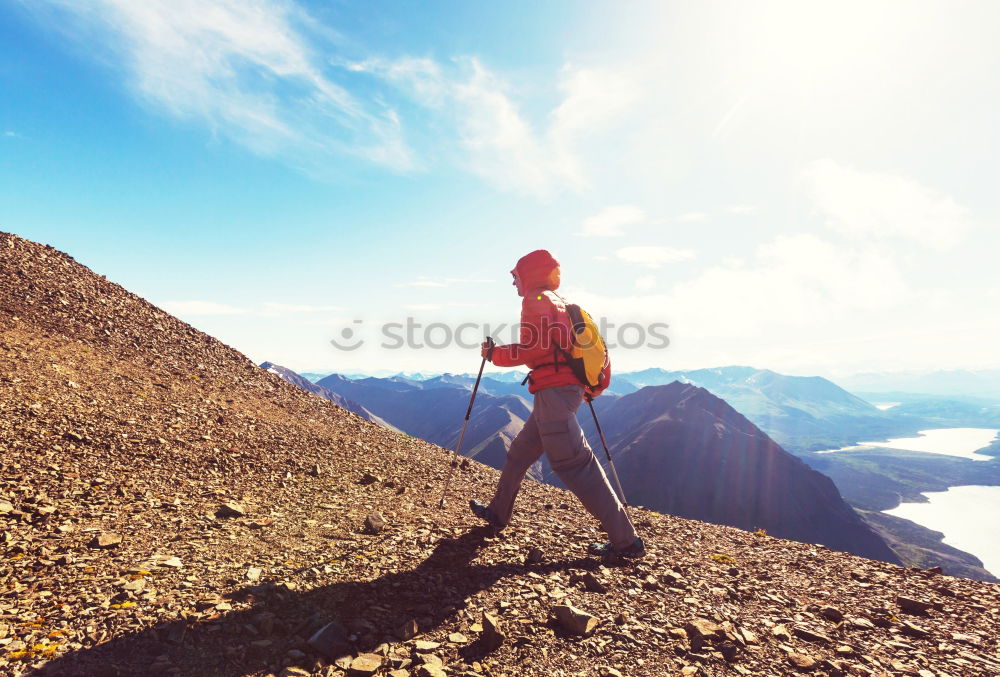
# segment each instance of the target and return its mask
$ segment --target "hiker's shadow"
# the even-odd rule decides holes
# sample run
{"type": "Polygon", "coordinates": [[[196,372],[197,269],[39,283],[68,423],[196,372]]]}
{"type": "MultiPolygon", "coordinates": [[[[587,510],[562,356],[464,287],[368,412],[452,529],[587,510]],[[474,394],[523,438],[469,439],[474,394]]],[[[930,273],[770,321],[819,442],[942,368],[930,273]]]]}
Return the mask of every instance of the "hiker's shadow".
{"type": "MultiPolygon", "coordinates": [[[[442,539],[429,557],[413,569],[383,575],[370,581],[349,580],[300,592],[290,591],[282,585],[267,584],[248,586],[229,596],[238,603],[249,603],[250,607],[191,622],[180,620],[160,623],[143,631],[123,635],[94,647],[71,651],[53,660],[35,674],[50,676],[87,675],[186,674],[232,676],[278,671],[289,662],[309,663],[311,656],[299,656],[310,634],[331,622],[334,629],[323,636],[346,654],[373,650],[384,642],[399,642],[406,638],[406,629],[415,620],[420,633],[432,631],[467,607],[469,598],[503,578],[536,572],[544,576],[554,571],[595,568],[598,562],[586,558],[532,565],[518,563],[471,564],[491,533],[486,529],[477,529],[455,539],[442,539]]],[[[478,642],[464,648],[462,654],[468,661],[478,657],[478,642]]]]}

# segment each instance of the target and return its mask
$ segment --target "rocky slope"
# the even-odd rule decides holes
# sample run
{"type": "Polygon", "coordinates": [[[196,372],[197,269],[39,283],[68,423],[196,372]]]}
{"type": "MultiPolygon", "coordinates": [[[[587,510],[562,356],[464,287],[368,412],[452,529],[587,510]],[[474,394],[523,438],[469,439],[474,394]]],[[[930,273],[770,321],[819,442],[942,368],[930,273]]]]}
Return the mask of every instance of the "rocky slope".
{"type": "Polygon", "coordinates": [[[801,670],[821,674],[992,675],[1000,671],[1000,590],[998,586],[885,564],[740,530],[639,511],[635,515],[651,553],[635,565],[602,564],[581,554],[598,535],[571,495],[527,481],[514,525],[498,537],[474,528],[463,499],[488,494],[498,473],[475,462],[458,469],[446,509],[435,507],[449,467],[446,450],[385,429],[294,387],[241,355],[78,265],[65,255],[10,235],[0,237],[0,674],[85,675],[617,675],[779,675],[801,670]]]}

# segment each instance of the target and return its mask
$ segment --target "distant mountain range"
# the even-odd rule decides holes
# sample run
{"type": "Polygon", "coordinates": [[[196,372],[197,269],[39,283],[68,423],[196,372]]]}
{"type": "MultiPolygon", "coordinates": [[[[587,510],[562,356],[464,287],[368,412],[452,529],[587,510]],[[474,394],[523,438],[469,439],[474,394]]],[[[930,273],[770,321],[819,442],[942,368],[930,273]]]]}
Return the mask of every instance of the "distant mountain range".
{"type": "Polygon", "coordinates": [[[880,393],[859,392],[858,395],[873,402],[880,402],[892,404],[886,411],[889,416],[899,421],[913,420],[927,427],[993,427],[1000,428],[1000,403],[990,398],[973,397],[957,395],[948,396],[891,391],[880,393]]]}
{"type": "Polygon", "coordinates": [[[789,451],[796,453],[841,447],[859,441],[915,431],[912,422],[902,422],[825,378],[782,375],[771,370],[740,366],[729,366],[719,368],[684,371],[668,371],[656,368],[624,374],[620,377],[639,388],[649,385],[664,385],[675,381],[703,387],[726,401],[789,451]]]}
{"type": "MultiPolygon", "coordinates": [[[[393,427],[401,431],[447,448],[454,448],[462,426],[472,388],[463,376],[444,375],[420,381],[398,376],[387,378],[366,377],[355,380],[334,374],[320,380],[315,385],[357,403],[366,410],[386,421],[393,427]]],[[[502,467],[510,443],[532,411],[529,403],[519,394],[511,394],[513,385],[483,377],[463,444],[463,455],[495,467],[502,467]]],[[[540,478],[540,468],[532,471],[532,476],[540,478]]]]}
{"type": "MultiPolygon", "coordinates": [[[[763,528],[774,536],[824,544],[836,549],[886,561],[900,561],[882,539],[842,500],[833,482],[795,458],[722,399],[691,382],[697,379],[737,394],[747,402],[780,400],[786,402],[785,412],[798,411],[787,403],[793,401],[820,414],[823,400],[833,409],[882,417],[881,411],[822,379],[801,379],[739,367],[682,374],[687,383],[645,386],[680,374],[653,369],[634,373],[643,387],[633,384],[630,375],[617,381],[635,387],[628,395],[605,395],[594,401],[607,427],[609,442],[631,500],[663,512],[749,529],[763,528]],[[740,377],[752,386],[739,387],[740,377]]],[[[405,376],[350,378],[333,374],[314,383],[285,376],[280,368],[266,362],[267,368],[316,394],[331,393],[404,432],[452,449],[456,441],[475,379],[469,374],[442,374],[419,381],[405,376]]],[[[520,382],[491,376],[482,379],[462,453],[497,468],[502,467],[509,444],[531,412],[520,382]]],[[[560,485],[544,458],[529,473],[536,479],[560,485]]],[[[591,440],[597,441],[587,407],[581,407],[580,419],[591,440]]]]}
{"type": "Polygon", "coordinates": [[[990,370],[942,370],[930,372],[893,372],[883,373],[875,372],[861,373],[838,378],[839,383],[853,392],[888,393],[893,391],[918,394],[985,398],[994,404],[1000,404],[1000,368],[990,370]]]}
{"type": "MultiPolygon", "coordinates": [[[[675,381],[703,387],[729,403],[787,450],[796,454],[845,446],[867,439],[876,439],[915,433],[923,422],[914,417],[900,416],[904,411],[886,412],[825,378],[784,375],[770,370],[741,366],[681,371],[672,371],[656,368],[613,375],[611,387],[597,401],[603,403],[611,399],[633,393],[645,386],[670,384],[675,381]]],[[[447,385],[471,389],[475,381],[475,374],[440,374],[421,380],[400,375],[378,379],[372,377],[351,379],[356,382],[386,381],[413,385],[422,389],[447,385]]],[[[485,373],[480,390],[493,395],[517,395],[528,399],[527,388],[520,385],[524,371],[485,373]]]]}
{"type": "Polygon", "coordinates": [[[385,420],[374,414],[358,403],[348,399],[337,393],[315,384],[304,377],[287,368],[268,362],[263,362],[260,367],[279,376],[286,381],[300,388],[332,402],[345,409],[353,412],[368,420],[390,428],[395,428],[385,420]]]}
{"type": "MultiPolygon", "coordinates": [[[[812,453],[873,440],[912,435],[923,429],[938,427],[1000,427],[1000,406],[985,398],[886,392],[852,394],[825,378],[792,376],[744,366],[672,372],[656,368],[614,375],[613,388],[593,402],[607,429],[623,435],[613,443],[616,457],[624,449],[654,448],[679,422],[662,410],[661,389],[680,386],[695,387],[714,394],[713,409],[717,414],[728,407],[746,418],[756,432],[728,437],[729,441],[770,438],[778,449],[796,454],[814,470],[831,478],[848,504],[909,564],[940,565],[951,574],[995,581],[975,557],[942,544],[940,534],[879,511],[896,506],[903,496],[912,501],[920,492],[971,482],[978,471],[983,484],[996,484],[1000,475],[989,468],[962,459],[909,452],[833,454],[812,453]],[[663,428],[663,415],[675,426],[663,428]],[[646,406],[647,397],[658,404],[646,406]]],[[[475,379],[473,374],[397,375],[384,378],[329,376],[312,385],[343,399],[362,416],[453,449],[475,379]]],[[[530,399],[521,383],[524,372],[512,371],[485,374],[462,452],[496,468],[502,467],[508,447],[530,413],[530,399]]],[[[620,462],[631,499],[659,510],[693,516],[698,504],[684,505],[685,493],[672,490],[662,481],[646,486],[662,463],[661,450],[625,455],[620,462]]],[[[722,502],[712,511],[700,513],[699,519],[744,526],[751,516],[760,514],[760,524],[792,531],[795,525],[782,525],[777,513],[787,507],[779,501],[761,504],[748,512],[735,497],[733,503],[722,502]]],[[[712,437],[685,439],[676,432],[669,448],[692,456],[684,458],[684,467],[690,467],[698,449],[710,449],[712,437]]],[[[561,484],[543,457],[530,472],[531,477],[557,486],[561,484]]],[[[579,419],[595,451],[599,442],[587,407],[581,407],[579,419]]],[[[749,486],[740,487],[738,476],[726,479],[730,491],[750,492],[755,482],[769,481],[767,477],[751,473],[749,486]]],[[[809,486],[810,476],[783,467],[782,479],[809,486]]],[[[768,445],[755,440],[756,459],[774,454],[768,445]]],[[[711,487],[699,486],[691,496],[704,497],[711,487]]],[[[722,428],[743,429],[730,422],[720,421],[722,428]]],[[[717,461],[734,456],[731,451],[719,454],[717,461]]]]}

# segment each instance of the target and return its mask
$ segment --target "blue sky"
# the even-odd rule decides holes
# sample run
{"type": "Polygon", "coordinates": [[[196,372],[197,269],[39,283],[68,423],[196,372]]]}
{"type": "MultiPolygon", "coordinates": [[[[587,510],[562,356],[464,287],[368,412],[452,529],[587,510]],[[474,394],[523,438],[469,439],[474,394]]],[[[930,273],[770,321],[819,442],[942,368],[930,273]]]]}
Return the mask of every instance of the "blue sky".
{"type": "Polygon", "coordinates": [[[59,247],[87,265],[250,355],[302,370],[475,370],[476,350],[380,349],[380,326],[389,321],[502,323],[516,320],[519,305],[506,274],[519,255],[547,247],[562,261],[565,294],[614,324],[668,322],[669,349],[618,349],[614,362],[622,369],[750,364],[786,372],[835,376],[855,371],[999,366],[997,161],[1000,48],[993,37],[1000,13],[996,3],[629,3],[327,3],[268,0],[43,0],[0,4],[0,228],[59,247]],[[328,343],[348,326],[367,342],[357,351],[338,351],[328,343]]]}

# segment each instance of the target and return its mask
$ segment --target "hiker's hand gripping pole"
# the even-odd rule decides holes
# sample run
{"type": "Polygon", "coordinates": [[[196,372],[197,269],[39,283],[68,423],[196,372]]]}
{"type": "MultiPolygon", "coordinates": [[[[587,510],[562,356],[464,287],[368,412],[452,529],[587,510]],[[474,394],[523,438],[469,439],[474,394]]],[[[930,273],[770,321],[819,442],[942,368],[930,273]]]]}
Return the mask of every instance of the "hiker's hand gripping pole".
{"type": "Polygon", "coordinates": [[[459,458],[462,445],[468,424],[470,419],[471,413],[486,362],[491,361],[493,351],[495,344],[492,338],[487,335],[486,340],[487,349],[483,357],[472,393],[458,441],[454,453],[451,470],[446,481],[438,507],[443,508],[450,483],[459,464],[459,458]]]}
{"type": "Polygon", "coordinates": [[[592,401],[593,399],[588,393],[585,397],[593,417],[598,434],[607,457],[608,462],[617,490],[619,496],[623,505],[627,513],[628,504],[617,472],[608,448],[604,434],[600,425],[592,401]]]}

